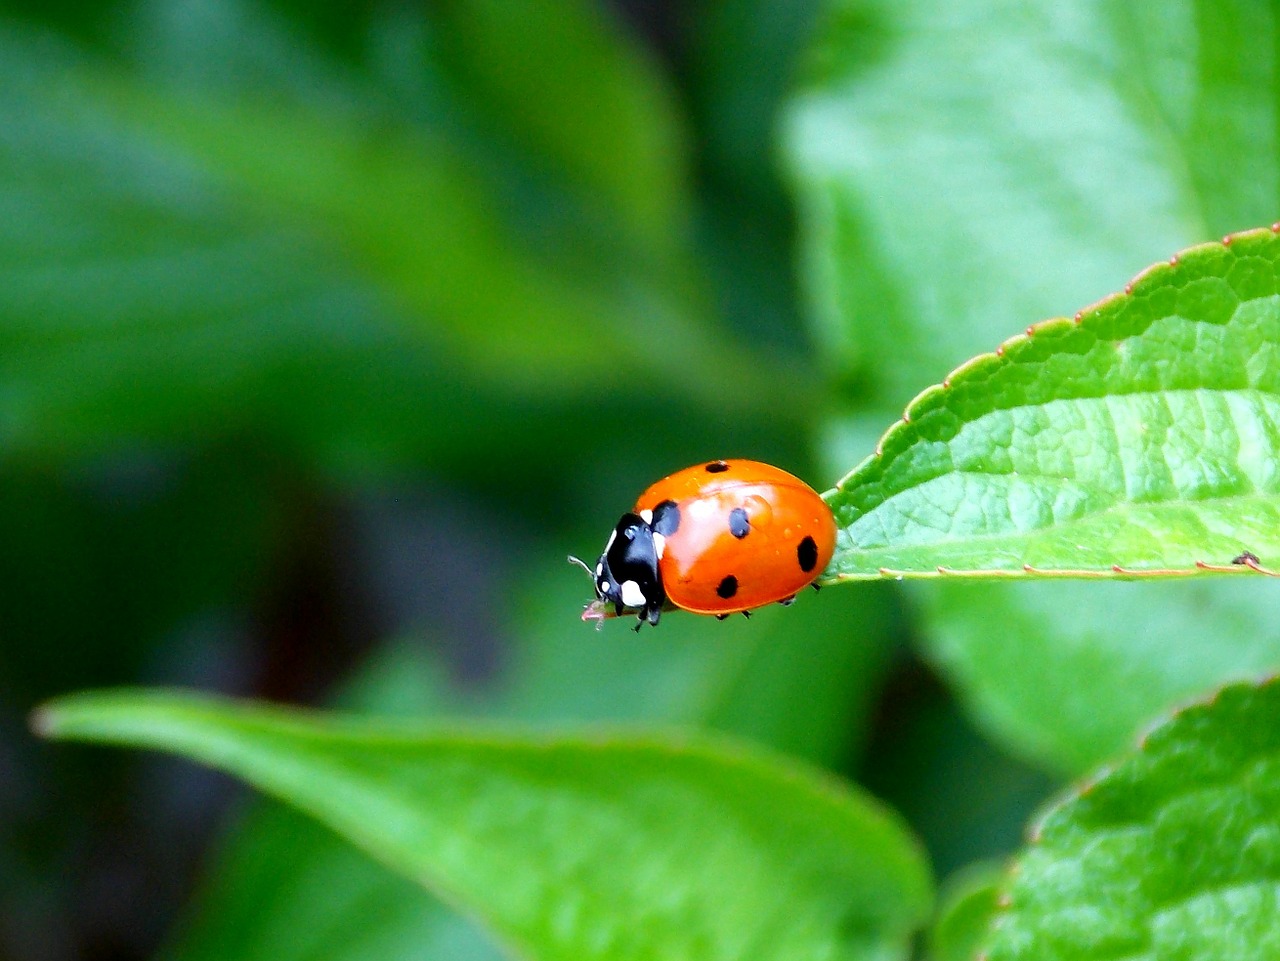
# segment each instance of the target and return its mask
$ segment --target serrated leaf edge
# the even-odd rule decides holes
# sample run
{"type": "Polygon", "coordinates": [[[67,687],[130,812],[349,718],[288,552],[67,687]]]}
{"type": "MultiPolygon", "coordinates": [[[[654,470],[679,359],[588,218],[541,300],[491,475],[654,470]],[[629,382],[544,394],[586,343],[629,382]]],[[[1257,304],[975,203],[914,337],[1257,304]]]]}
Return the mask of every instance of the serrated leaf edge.
{"type": "MultiPolygon", "coordinates": [[[[1195,695],[1175,705],[1153,720],[1141,730],[1128,751],[1100,765],[1050,800],[1033,818],[1026,830],[1026,843],[1022,851],[1011,860],[997,889],[996,910],[989,922],[985,941],[989,942],[1012,915],[1014,906],[1010,890],[1020,871],[1022,859],[1029,850],[1041,844],[1043,839],[1043,827],[1047,820],[1067,805],[1090,794],[1101,783],[1117,771],[1127,759],[1146,752],[1154,735],[1190,714],[1210,710],[1215,706],[1225,691],[1240,688],[1259,690],[1280,683],[1280,674],[1270,673],[1257,676],[1251,680],[1236,679],[1218,685],[1207,694],[1195,695]]],[[[974,961],[990,961],[988,949],[984,948],[974,956],[974,961]]]]}
{"type": "MultiPolygon", "coordinates": [[[[1230,245],[1237,240],[1269,234],[1280,237],[1280,220],[1267,227],[1251,228],[1225,235],[1220,240],[1193,245],[1140,271],[1120,291],[1112,293],[1069,316],[1049,318],[1030,325],[1021,333],[1002,341],[993,351],[977,355],[960,364],[939,382],[924,389],[908,402],[901,417],[887,428],[876,443],[874,450],[820,496],[827,501],[838,494],[851,479],[882,454],[886,444],[911,424],[913,413],[938,393],[947,391],[981,365],[1002,359],[1008,350],[1017,347],[1050,328],[1067,324],[1078,327],[1116,302],[1131,296],[1136,286],[1174,268],[1185,258],[1230,245]]],[[[900,570],[882,567],[874,574],[839,574],[819,576],[817,583],[827,585],[850,581],[950,578],[987,579],[1057,578],[1066,579],[1133,579],[1187,577],[1209,574],[1255,574],[1280,578],[1280,572],[1260,565],[1257,557],[1246,551],[1226,564],[1202,559],[1185,568],[1132,569],[1117,565],[1102,569],[1039,568],[1028,564],[1019,569],[964,569],[942,566],[929,570],[900,570]]]]}

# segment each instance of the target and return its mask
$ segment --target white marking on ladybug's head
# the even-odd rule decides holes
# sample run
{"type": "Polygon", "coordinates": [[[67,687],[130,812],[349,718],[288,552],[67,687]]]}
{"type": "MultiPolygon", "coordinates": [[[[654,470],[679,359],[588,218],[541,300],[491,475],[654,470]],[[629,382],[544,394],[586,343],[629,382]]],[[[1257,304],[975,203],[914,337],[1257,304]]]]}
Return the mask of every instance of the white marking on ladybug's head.
{"type": "Polygon", "coordinates": [[[665,538],[661,533],[653,532],[652,537],[657,557],[660,561],[663,558],[665,549],[665,538]]]}
{"type": "Polygon", "coordinates": [[[597,578],[601,578],[603,575],[603,570],[604,564],[602,558],[597,564],[595,568],[595,574],[597,578]]]}
{"type": "Polygon", "coordinates": [[[652,524],[653,514],[652,510],[645,509],[640,511],[639,510],[639,515],[646,524],[652,524]]]}
{"type": "Polygon", "coordinates": [[[622,601],[625,606],[633,608],[639,608],[645,606],[647,600],[638,583],[633,580],[626,580],[620,586],[620,596],[622,601]]]}
{"type": "Polygon", "coordinates": [[[603,596],[607,593],[609,585],[607,579],[601,578],[597,584],[597,591],[598,595],[603,596]]]}

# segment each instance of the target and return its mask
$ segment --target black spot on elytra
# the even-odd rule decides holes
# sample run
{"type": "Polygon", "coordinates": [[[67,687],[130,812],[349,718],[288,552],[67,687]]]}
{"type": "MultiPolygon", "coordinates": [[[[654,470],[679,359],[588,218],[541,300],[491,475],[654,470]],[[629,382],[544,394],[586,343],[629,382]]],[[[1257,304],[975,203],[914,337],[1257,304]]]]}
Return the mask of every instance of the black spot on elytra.
{"type": "Polygon", "coordinates": [[[740,539],[744,538],[751,532],[751,525],[746,510],[740,507],[731,510],[729,517],[729,529],[731,533],[735,538],[740,539]]]}
{"type": "Polygon", "coordinates": [[[654,532],[666,537],[670,536],[675,533],[679,526],[681,519],[681,513],[677,504],[671,500],[665,500],[654,508],[651,526],[654,532]]]}
{"type": "Polygon", "coordinates": [[[738,583],[737,578],[733,575],[727,575],[719,584],[716,591],[717,595],[723,599],[730,599],[736,595],[738,588],[738,583]]]}
{"type": "Polygon", "coordinates": [[[797,557],[801,570],[807,573],[812,571],[816,565],[818,556],[817,544],[811,536],[806,536],[797,547],[797,557]]]}
{"type": "Polygon", "coordinates": [[[722,460],[708,463],[705,468],[708,473],[719,473],[727,471],[730,469],[729,465],[722,460]]]}

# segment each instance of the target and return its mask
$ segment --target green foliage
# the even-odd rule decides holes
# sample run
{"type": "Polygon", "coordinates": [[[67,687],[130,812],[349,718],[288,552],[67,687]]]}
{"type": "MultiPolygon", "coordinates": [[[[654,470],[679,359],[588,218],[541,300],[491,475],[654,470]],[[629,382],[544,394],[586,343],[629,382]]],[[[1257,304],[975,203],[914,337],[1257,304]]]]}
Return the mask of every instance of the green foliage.
{"type": "Polygon", "coordinates": [[[1000,5],[929,0],[906,7],[883,0],[832,0],[810,57],[805,86],[790,109],[784,140],[803,218],[802,255],[825,359],[853,389],[858,406],[841,417],[842,438],[832,470],[845,469],[863,456],[866,433],[957,364],[1038,321],[1092,302],[1150,263],[1191,244],[1275,220],[1280,178],[1274,7],[1264,3],[1179,4],[1139,10],[1105,3],[1000,5]]]}
{"type": "Polygon", "coordinates": [[[1141,746],[1049,811],[1035,828],[1029,849],[1019,857],[984,953],[991,960],[1081,961],[1116,957],[1264,959],[1280,952],[1280,928],[1276,924],[1276,874],[1280,869],[1280,838],[1274,817],[1280,794],[1280,685],[1271,683],[1228,687],[1208,702],[1186,709],[1145,737],[1141,746]]]}
{"type": "MultiPolygon", "coordinates": [[[[342,5],[291,0],[136,0],[106,5],[0,3],[0,529],[5,536],[0,726],[53,690],[177,681],[312,698],[304,669],[319,650],[347,716],[137,691],[60,699],[38,716],[56,736],[160,748],[230,772],[267,793],[230,826],[164,955],[172,961],[435,958],[906,958],[932,910],[929,871],[910,830],[849,781],[891,792],[946,874],[962,861],[926,936],[930,958],[1267,957],[1276,952],[1271,765],[1274,686],[1231,687],[1125,750],[1153,719],[1224,684],[1280,670],[1275,584],[1257,569],[1280,568],[1279,237],[1273,228],[1203,241],[1276,220],[1280,167],[1275,4],[1185,2],[1144,10],[1036,3],[733,0],[642,25],[589,0],[342,5]],[[576,623],[590,586],[563,554],[592,554],[618,512],[652,478],[709,454],[816,463],[842,530],[828,580],[862,582],[725,624],[674,614],[643,635],[576,623]],[[1046,817],[997,903],[997,878],[1031,794],[1120,755],[1046,817]],[[918,663],[904,663],[904,639],[934,667],[994,746],[981,743],[918,663]],[[414,552],[399,538],[418,521],[437,535],[414,552]],[[776,180],[777,139],[794,198],[776,180]]],[[[38,748],[0,728],[20,775],[0,800],[0,955],[24,908],[75,873],[51,853],[45,878],[25,874],[5,843],[28,803],[79,850],[102,814],[130,807],[146,822],[160,801],[96,776],[27,788],[38,748]]]]}
{"type": "Polygon", "coordinates": [[[940,897],[941,907],[929,934],[928,961],[973,961],[986,935],[991,919],[997,908],[998,887],[1002,871],[998,867],[987,864],[975,864],[948,882],[940,897]]]}
{"type": "Polygon", "coordinates": [[[403,961],[407,958],[496,961],[508,956],[477,926],[423,889],[418,883],[381,865],[312,818],[285,804],[262,801],[237,826],[233,843],[210,865],[206,888],[192,906],[190,919],[179,927],[179,938],[158,955],[167,961],[221,961],[230,957],[244,961],[403,961]]]}
{"type": "MultiPolygon", "coordinates": [[[[483,698],[461,698],[451,687],[439,661],[408,641],[392,646],[365,668],[341,700],[341,707],[366,713],[426,718],[499,717],[522,722],[626,720],[704,725],[754,740],[814,762],[833,764],[858,746],[873,688],[884,672],[891,610],[883,590],[878,599],[834,596],[830,602],[762,612],[750,625],[722,625],[729,633],[724,644],[700,644],[696,624],[675,620],[641,644],[618,649],[613,670],[602,668],[600,638],[592,632],[565,632],[556,626],[555,612],[572,608],[572,585],[546,584],[513,601],[512,621],[538,625],[514,673],[520,680],[483,698]],[[858,645],[844,643],[851,634],[862,638],[858,645]],[[813,639],[797,649],[798,635],[813,639]]],[[[287,960],[313,957],[316,950],[333,959],[398,958],[417,949],[425,957],[493,959],[496,950],[489,940],[414,884],[374,862],[313,821],[277,804],[261,804],[230,833],[205,891],[165,957],[182,961],[229,958],[287,960]]]]}
{"type": "Polygon", "coordinates": [[[397,870],[434,888],[488,921],[502,941],[543,958],[789,958],[799,956],[873,959],[900,953],[929,906],[929,874],[913,841],[893,817],[865,797],[774,755],[705,738],[593,733],[554,736],[421,728],[380,722],[317,717],[187,695],[125,691],[68,698],[44,707],[35,724],[49,735],[173,750],[234,773],[310,813],[397,870]]]}
{"type": "Polygon", "coordinates": [[[1280,291],[1277,286],[1280,239],[1273,230],[1261,230],[1190,250],[1142,275],[1125,292],[1071,318],[1045,322],[955,371],[942,385],[920,394],[870,458],[827,495],[843,532],[827,578],[944,573],[1111,575],[1194,573],[1207,564],[1229,572],[1237,555],[1280,557],[1280,437],[1274,426],[1280,416],[1280,291]]]}
{"type": "MultiPolygon", "coordinates": [[[[1276,111],[1276,10],[1267,4],[1178,4],[1147,13],[1090,3],[1071,7],[837,2],[830,4],[785,127],[786,158],[800,206],[802,267],[825,360],[844,401],[828,421],[824,458],[833,477],[864,460],[891,419],[924,387],[976,355],[953,376],[968,396],[934,387],[915,402],[922,417],[890,431],[883,457],[867,460],[832,502],[870,512],[845,518],[859,535],[842,543],[839,564],[856,576],[877,576],[880,567],[928,577],[940,566],[1024,576],[1024,565],[1111,577],[1112,566],[1190,570],[1198,560],[1221,567],[1274,536],[1264,491],[1271,490],[1272,432],[1264,412],[1275,399],[1248,391],[1252,379],[1274,377],[1274,302],[1265,297],[1237,306],[1230,276],[1254,289],[1233,252],[1212,246],[1188,254],[1197,263],[1158,267],[1137,281],[1138,293],[1185,282],[1165,308],[1123,296],[1098,302],[1148,265],[1194,243],[1276,219],[1280,158],[1276,111]],[[1089,305],[1079,323],[1057,320],[1005,346],[1004,359],[982,353],[1030,325],[1089,305]],[[977,382],[989,373],[1031,407],[1005,411],[977,382]],[[1150,306],[1152,322],[1128,349],[1129,336],[1109,324],[1139,318],[1150,306]],[[1133,396],[1108,397],[1099,376],[1129,375],[1133,396]],[[1211,393],[1195,383],[1233,370],[1240,378],[1211,393]],[[1070,469],[1086,461],[1102,470],[1077,489],[1070,469]],[[1043,405],[1028,393],[1055,381],[1062,397],[1043,405]],[[1178,394],[1161,386],[1165,375],[1188,376],[1191,389],[1178,394]],[[911,495],[937,486],[951,512],[911,495]],[[1094,417],[1098,437],[1074,430],[1075,417],[1094,417]],[[1002,449],[1000,420],[1038,433],[1009,434],[1002,449]],[[1165,329],[1193,339],[1160,343],[1165,329]],[[1222,341],[1232,327],[1243,336],[1230,347],[1222,341]]],[[[988,735],[1050,770],[1078,771],[1103,760],[1173,701],[1259,670],[1280,668],[1272,584],[930,586],[909,592],[922,617],[915,635],[988,735]]]]}
{"type": "MultiPolygon", "coordinates": [[[[530,6],[545,30],[484,3],[454,5],[427,21],[384,10],[369,27],[371,59],[361,71],[323,55],[286,23],[251,2],[192,5],[144,4],[121,27],[123,55],[112,61],[17,24],[0,31],[0,109],[15,119],[0,147],[0,185],[7,200],[0,226],[0,259],[15,269],[0,293],[0,436],[7,450],[64,456],[99,452],[123,441],[171,441],[236,429],[263,433],[339,469],[473,461],[500,443],[519,456],[557,430],[570,437],[594,428],[582,400],[614,385],[598,345],[616,338],[669,345],[666,362],[634,366],[632,395],[658,392],[740,413],[760,409],[760,364],[752,349],[714,330],[691,252],[680,126],[660,77],[588,4],[530,6]],[[513,62],[534,71],[541,101],[509,85],[513,62]],[[521,403],[526,430],[511,431],[502,414],[521,403]],[[504,53],[501,62],[478,57],[480,49],[504,53]]],[[[767,381],[802,406],[809,391],[783,369],[767,381]]]]}
{"type": "Polygon", "coordinates": [[[971,698],[974,709],[1009,748],[1054,770],[1078,774],[1129,745],[1135,732],[1169,708],[1227,680],[1251,677],[1280,668],[1280,600],[1272,584],[1246,579],[1227,584],[1204,581],[1152,584],[1027,584],[1016,590],[989,591],[970,584],[948,584],[917,596],[927,629],[923,638],[927,651],[971,698]]]}

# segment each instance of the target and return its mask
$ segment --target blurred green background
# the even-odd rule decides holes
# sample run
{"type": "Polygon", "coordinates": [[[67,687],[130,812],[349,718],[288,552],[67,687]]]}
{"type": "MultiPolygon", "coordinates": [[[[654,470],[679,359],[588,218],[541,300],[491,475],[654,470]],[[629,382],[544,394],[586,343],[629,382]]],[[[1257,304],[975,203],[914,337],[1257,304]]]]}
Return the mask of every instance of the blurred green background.
{"type": "MultiPolygon", "coordinates": [[[[597,633],[577,620],[591,586],[564,555],[594,557],[616,517],[654,478],[706,457],[747,456],[780,464],[825,489],[858,461],[914,392],[1034,320],[1082,307],[1181,245],[1275,219],[1275,136],[1241,111],[1217,126],[1175,111],[1182,61],[1237,63],[1256,32],[1169,16],[1169,29],[1096,11],[1065,26],[1038,5],[922,4],[919,11],[819,0],[307,2],[297,0],[9,0],[0,5],[0,784],[0,956],[17,959],[250,958],[496,958],[484,934],[297,816],[186,763],[35,743],[24,719],[40,699],[85,686],[165,684],[376,712],[506,717],[534,721],[624,719],[712,726],[757,739],[855,778],[902,810],[926,841],[939,874],[1012,850],[1030,812],[1068,772],[1093,759],[1006,740],[1035,770],[976,733],[911,642],[966,676],[963,617],[990,626],[988,600],[958,588],[903,597],[890,585],[845,586],[745,622],[674,616],[637,637],[619,623],[597,633]],[[1248,144],[1249,189],[1236,190],[1199,148],[1235,136],[1248,144]],[[1141,108],[1111,116],[1090,98],[1113,85],[1141,108]],[[1150,89],[1128,83],[1128,69],[1158,77],[1150,89]],[[1109,60],[1115,36],[1142,43],[1109,60]]],[[[1003,611],[1039,626],[1069,619],[1081,601],[1036,598],[1046,612],[1003,611]]],[[[1244,25],[1274,9],[1231,7],[1244,25]]],[[[1099,740],[1128,737],[1127,717],[1099,740]]]]}

